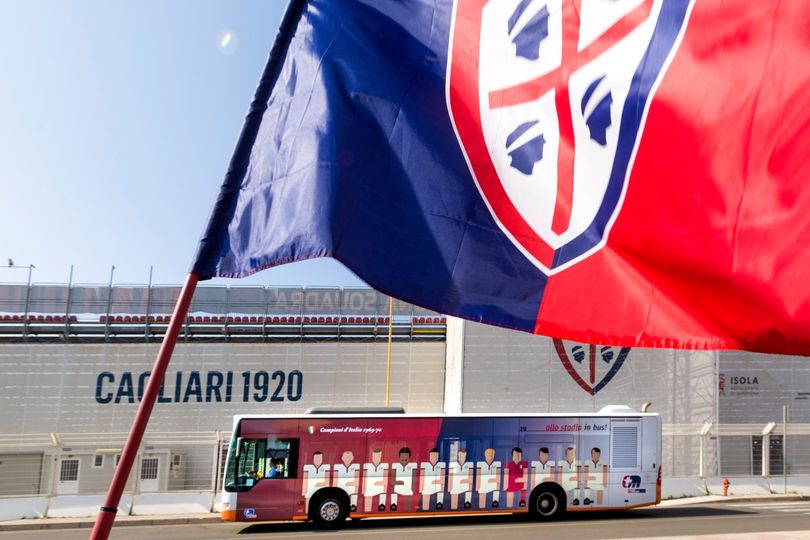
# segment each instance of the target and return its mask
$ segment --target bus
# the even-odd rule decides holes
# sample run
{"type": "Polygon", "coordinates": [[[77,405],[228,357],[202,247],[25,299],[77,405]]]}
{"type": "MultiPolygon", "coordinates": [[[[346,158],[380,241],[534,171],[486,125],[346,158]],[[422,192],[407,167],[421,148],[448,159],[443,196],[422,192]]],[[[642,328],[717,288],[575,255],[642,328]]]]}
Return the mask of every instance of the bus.
{"type": "Polygon", "coordinates": [[[658,504],[661,497],[661,420],[657,413],[638,412],[626,406],[608,406],[596,413],[570,414],[477,414],[443,415],[409,414],[387,410],[322,410],[299,416],[236,416],[225,465],[221,513],[225,521],[308,520],[323,528],[336,527],[348,518],[497,513],[527,513],[539,519],[553,519],[566,512],[632,508],[658,504]]]}

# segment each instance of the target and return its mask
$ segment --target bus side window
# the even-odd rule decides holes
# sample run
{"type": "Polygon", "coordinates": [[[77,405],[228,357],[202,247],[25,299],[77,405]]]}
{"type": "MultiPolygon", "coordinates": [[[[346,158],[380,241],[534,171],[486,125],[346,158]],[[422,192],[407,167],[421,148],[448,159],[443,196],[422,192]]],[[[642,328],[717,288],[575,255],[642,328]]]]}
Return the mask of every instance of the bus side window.
{"type": "Polygon", "coordinates": [[[263,461],[263,476],[268,479],[277,478],[296,478],[297,474],[299,439],[281,439],[268,437],[267,442],[265,459],[263,461]]]}
{"type": "Polygon", "coordinates": [[[250,439],[244,439],[240,437],[234,444],[235,468],[228,472],[226,480],[226,491],[229,487],[236,491],[242,490],[252,487],[256,482],[262,478],[261,467],[261,457],[265,452],[265,447],[266,441],[263,439],[254,440],[250,439]]]}

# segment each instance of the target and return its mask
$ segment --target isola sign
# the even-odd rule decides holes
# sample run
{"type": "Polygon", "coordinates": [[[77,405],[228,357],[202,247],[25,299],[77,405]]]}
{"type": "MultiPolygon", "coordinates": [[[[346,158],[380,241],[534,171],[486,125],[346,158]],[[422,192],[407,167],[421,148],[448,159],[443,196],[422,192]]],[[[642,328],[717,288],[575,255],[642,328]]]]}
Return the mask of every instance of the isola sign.
{"type": "MultiPolygon", "coordinates": [[[[167,374],[161,387],[157,399],[157,403],[174,403],[267,402],[299,401],[302,397],[303,383],[303,373],[297,369],[287,372],[280,370],[269,372],[264,370],[235,372],[210,370],[212,371],[178,371],[173,374],[167,374]],[[166,388],[166,382],[174,383],[171,389],[166,388]]],[[[136,373],[126,371],[119,374],[104,370],[96,377],[95,401],[100,404],[133,404],[141,400],[151,371],[136,373]]]]}

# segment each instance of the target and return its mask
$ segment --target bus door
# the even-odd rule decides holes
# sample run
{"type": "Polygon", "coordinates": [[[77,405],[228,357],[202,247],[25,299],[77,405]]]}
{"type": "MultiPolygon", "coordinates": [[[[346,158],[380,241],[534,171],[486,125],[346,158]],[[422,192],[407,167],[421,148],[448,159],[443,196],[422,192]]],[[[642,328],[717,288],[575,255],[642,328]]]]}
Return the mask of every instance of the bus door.
{"type": "Polygon", "coordinates": [[[235,477],[238,494],[238,520],[260,520],[289,519],[293,516],[293,506],[300,497],[300,481],[298,477],[299,437],[275,434],[260,438],[239,438],[239,453],[235,465],[235,477]]]}
{"type": "Polygon", "coordinates": [[[562,485],[564,481],[560,473],[569,448],[576,448],[575,435],[528,430],[521,432],[519,445],[529,469],[527,489],[530,493],[533,488],[544,482],[554,482],[562,485]]]}
{"type": "MultiPolygon", "coordinates": [[[[499,500],[495,492],[500,490],[500,482],[502,465],[493,441],[493,418],[451,418],[444,421],[442,436],[438,443],[440,461],[446,462],[446,480],[445,489],[447,496],[442,496],[443,510],[469,510],[491,508],[491,503],[499,500]]],[[[505,455],[514,443],[513,440],[505,443],[504,448],[501,452],[505,455]]]]}

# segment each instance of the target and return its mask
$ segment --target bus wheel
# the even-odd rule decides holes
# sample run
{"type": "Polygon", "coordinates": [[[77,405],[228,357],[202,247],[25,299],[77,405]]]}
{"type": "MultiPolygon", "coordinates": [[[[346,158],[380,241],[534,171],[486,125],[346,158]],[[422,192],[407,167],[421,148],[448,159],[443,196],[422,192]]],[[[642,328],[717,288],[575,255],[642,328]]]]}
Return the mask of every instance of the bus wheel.
{"type": "Polygon", "coordinates": [[[532,493],[530,500],[529,511],[534,518],[544,520],[549,520],[558,518],[565,510],[566,505],[565,496],[561,489],[553,484],[541,484],[532,493]]]}
{"type": "Polygon", "coordinates": [[[327,494],[319,499],[316,503],[312,518],[316,527],[323,528],[333,528],[339,526],[347,518],[348,512],[348,508],[344,501],[339,497],[332,494],[327,494]]]}

